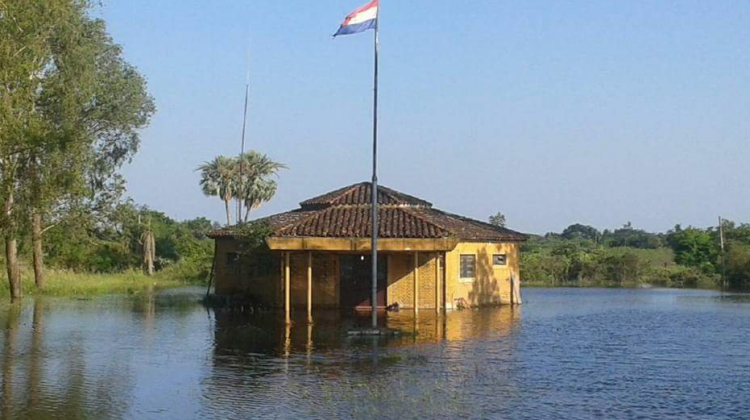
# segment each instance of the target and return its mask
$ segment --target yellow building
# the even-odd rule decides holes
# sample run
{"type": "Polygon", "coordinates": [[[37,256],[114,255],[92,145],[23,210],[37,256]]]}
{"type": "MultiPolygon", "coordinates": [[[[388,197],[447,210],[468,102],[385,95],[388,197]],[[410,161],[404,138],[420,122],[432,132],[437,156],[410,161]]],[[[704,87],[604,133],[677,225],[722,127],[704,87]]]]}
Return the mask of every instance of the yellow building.
{"type": "MultiPolygon", "coordinates": [[[[358,183],[302,202],[299,209],[254,221],[268,225],[270,233],[262,250],[245,251],[241,235],[236,228],[231,227],[210,233],[216,244],[214,272],[215,293],[220,296],[239,296],[262,305],[285,308],[302,307],[311,312],[313,307],[369,309],[371,292],[371,183],[358,183]]],[[[378,192],[379,214],[379,270],[377,307],[382,308],[397,304],[401,309],[436,310],[475,306],[521,303],[518,281],[519,265],[519,245],[526,237],[517,232],[435,209],[429,202],[379,185],[378,192]]]]}

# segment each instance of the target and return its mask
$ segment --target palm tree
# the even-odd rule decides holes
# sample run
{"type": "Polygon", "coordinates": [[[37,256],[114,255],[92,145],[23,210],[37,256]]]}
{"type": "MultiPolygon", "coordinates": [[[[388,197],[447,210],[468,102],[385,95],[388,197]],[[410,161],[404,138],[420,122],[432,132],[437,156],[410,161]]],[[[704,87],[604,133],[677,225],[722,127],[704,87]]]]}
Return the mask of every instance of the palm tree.
{"type": "Polygon", "coordinates": [[[236,173],[237,166],[235,159],[223,156],[219,156],[210,161],[206,162],[196,169],[201,172],[201,179],[200,183],[203,193],[208,196],[218,196],[225,204],[225,208],[228,227],[232,224],[230,204],[236,190],[238,177],[236,173]]]}
{"type": "MultiPolygon", "coordinates": [[[[276,181],[270,178],[277,175],[281,169],[286,169],[286,166],[270,159],[267,155],[254,151],[250,151],[240,156],[238,160],[238,170],[242,175],[242,179],[236,194],[244,203],[246,210],[244,217],[245,222],[248,220],[250,212],[259,207],[262,203],[270,201],[276,193],[277,187],[276,181]]],[[[242,215],[238,214],[238,221],[242,215]]]]}

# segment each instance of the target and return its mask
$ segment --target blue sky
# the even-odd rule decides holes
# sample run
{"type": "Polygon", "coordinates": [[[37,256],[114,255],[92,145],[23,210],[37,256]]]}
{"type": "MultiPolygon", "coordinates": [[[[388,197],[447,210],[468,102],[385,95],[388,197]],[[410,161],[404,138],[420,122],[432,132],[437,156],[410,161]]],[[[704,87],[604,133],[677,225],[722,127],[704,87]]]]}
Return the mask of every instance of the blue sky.
{"type": "MultiPolygon", "coordinates": [[[[474,0],[467,2],[433,0],[381,1],[381,132],[380,183],[432,201],[439,208],[481,219],[502,210],[513,229],[536,233],[559,230],[576,221],[608,229],[627,223],[650,230],[667,230],[677,223],[708,226],[718,217],[750,221],[750,3],[746,1],[537,1],[474,0]]],[[[223,221],[223,207],[219,199],[202,197],[195,167],[217,155],[238,153],[248,46],[250,50],[251,97],[247,144],[290,167],[280,175],[278,197],[255,213],[260,216],[295,208],[302,199],[370,178],[372,59],[372,32],[332,40],[331,36],[347,13],[366,2],[362,0],[277,1],[109,0],[96,13],[104,18],[114,39],[124,46],[126,58],[144,73],[160,110],[143,134],[141,152],[124,170],[132,198],[179,219],[201,216],[223,221]]]]}

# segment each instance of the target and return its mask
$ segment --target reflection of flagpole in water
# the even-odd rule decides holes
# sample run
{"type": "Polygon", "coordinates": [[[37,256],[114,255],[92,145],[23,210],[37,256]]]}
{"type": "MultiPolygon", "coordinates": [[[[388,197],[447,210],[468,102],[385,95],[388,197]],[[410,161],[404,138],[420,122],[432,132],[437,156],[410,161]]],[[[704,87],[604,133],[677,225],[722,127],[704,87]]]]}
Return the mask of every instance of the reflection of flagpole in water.
{"type": "Polygon", "coordinates": [[[312,336],[313,330],[313,324],[312,322],[308,322],[307,329],[307,340],[306,349],[308,366],[309,366],[311,362],[311,358],[313,350],[313,340],[312,336]]]}
{"type": "MultiPolygon", "coordinates": [[[[443,338],[447,340],[447,320],[449,315],[446,311],[444,315],[441,319],[443,329],[442,330],[443,338]]],[[[453,316],[452,312],[450,316],[453,316]]]]}
{"type": "Polygon", "coordinates": [[[418,324],[418,320],[419,316],[417,311],[414,312],[413,321],[413,340],[415,344],[417,341],[417,337],[419,330],[418,324]]]}
{"type": "Polygon", "coordinates": [[[285,323],[284,340],[284,344],[283,349],[285,358],[287,358],[287,360],[290,355],[291,347],[291,323],[286,322],[288,323],[285,323]]]}

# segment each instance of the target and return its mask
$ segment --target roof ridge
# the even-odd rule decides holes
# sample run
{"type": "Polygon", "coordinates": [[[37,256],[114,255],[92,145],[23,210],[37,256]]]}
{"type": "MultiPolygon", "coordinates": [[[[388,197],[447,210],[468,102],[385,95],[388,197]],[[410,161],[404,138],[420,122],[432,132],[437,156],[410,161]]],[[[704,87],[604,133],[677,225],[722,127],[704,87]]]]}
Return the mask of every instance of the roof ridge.
{"type": "MultiPolygon", "coordinates": [[[[366,205],[371,202],[373,189],[373,183],[365,181],[340,188],[300,202],[300,206],[304,208],[316,208],[329,206],[356,205],[366,205]]],[[[377,194],[377,200],[379,205],[399,205],[421,207],[431,207],[433,204],[428,201],[383,185],[378,185],[377,194]]]]}

